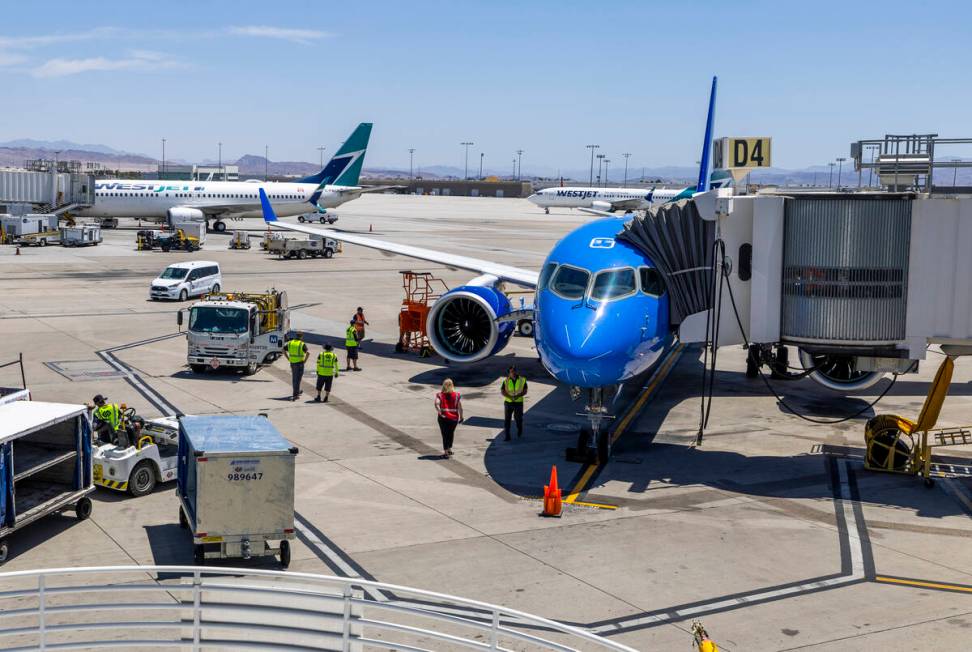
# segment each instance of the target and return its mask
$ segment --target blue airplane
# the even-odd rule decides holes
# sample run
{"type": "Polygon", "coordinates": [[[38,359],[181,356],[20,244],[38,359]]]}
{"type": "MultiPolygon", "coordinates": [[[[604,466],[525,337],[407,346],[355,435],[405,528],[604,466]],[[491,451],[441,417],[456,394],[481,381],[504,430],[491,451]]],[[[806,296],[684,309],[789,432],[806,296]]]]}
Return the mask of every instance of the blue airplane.
{"type": "MultiPolygon", "coordinates": [[[[325,237],[480,274],[473,280],[444,294],[430,309],[427,326],[430,343],[437,353],[453,363],[473,363],[502,351],[520,320],[532,318],[536,348],[543,365],[556,379],[570,386],[574,395],[586,390],[591,443],[604,456],[607,437],[599,432],[606,415],[604,399],[625,382],[652,369],[676,340],[669,322],[669,298],[662,275],[643,252],[615,238],[632,217],[610,217],[590,222],[571,231],[552,248],[539,273],[483,260],[309,226],[278,222],[266,194],[260,190],[264,218],[269,225],[325,237]],[[515,310],[504,291],[507,282],[535,290],[533,308],[515,310]]],[[[713,77],[697,190],[704,193],[710,185],[710,153],[717,81],[713,77]]]]}

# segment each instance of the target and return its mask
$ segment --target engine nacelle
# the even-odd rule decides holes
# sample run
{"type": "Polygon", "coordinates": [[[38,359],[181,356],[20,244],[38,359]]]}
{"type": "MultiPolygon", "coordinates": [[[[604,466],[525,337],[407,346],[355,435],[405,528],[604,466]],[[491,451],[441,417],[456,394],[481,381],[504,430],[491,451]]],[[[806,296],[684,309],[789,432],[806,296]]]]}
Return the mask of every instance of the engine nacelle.
{"type": "Polygon", "coordinates": [[[206,219],[205,215],[202,210],[191,208],[178,207],[167,210],[167,217],[169,225],[174,225],[194,222],[199,223],[205,223],[206,219]]]}
{"type": "Polygon", "coordinates": [[[613,205],[609,202],[596,200],[592,202],[592,208],[598,210],[609,212],[613,212],[613,205]]]}
{"type": "Polygon", "coordinates": [[[496,318],[511,312],[511,304],[506,295],[497,288],[493,277],[493,284],[476,284],[477,278],[471,284],[452,289],[436,301],[429,313],[426,326],[431,345],[438,354],[450,361],[464,363],[475,362],[496,354],[504,348],[515,329],[515,322],[496,323],[496,318]]]}

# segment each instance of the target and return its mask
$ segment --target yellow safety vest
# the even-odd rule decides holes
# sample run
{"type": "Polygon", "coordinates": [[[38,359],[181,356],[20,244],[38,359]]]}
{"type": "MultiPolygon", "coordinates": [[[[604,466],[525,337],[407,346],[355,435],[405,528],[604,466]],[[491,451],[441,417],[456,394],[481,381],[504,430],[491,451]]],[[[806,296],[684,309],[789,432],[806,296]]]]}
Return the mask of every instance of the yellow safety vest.
{"type": "Polygon", "coordinates": [[[358,347],[358,341],[356,335],[357,331],[355,325],[349,325],[346,331],[346,339],[345,343],[346,347],[358,347]]]}
{"type": "MultiPolygon", "coordinates": [[[[525,385],[526,381],[523,376],[518,376],[514,381],[508,378],[504,380],[505,385],[508,394],[515,394],[521,392],[525,385]]],[[[515,398],[511,398],[508,396],[504,396],[505,402],[512,403],[523,403],[524,398],[522,395],[515,398]]]]}
{"type": "Polygon", "coordinates": [[[327,377],[336,376],[338,369],[338,356],[332,352],[326,351],[320,353],[317,359],[317,375],[327,377]]]}
{"type": "Polygon", "coordinates": [[[120,411],[117,405],[113,404],[106,404],[95,409],[95,415],[102,421],[108,424],[114,432],[119,429],[120,423],[120,411]]]}
{"type": "Polygon", "coordinates": [[[305,346],[303,341],[298,339],[292,339],[287,344],[287,353],[288,359],[291,364],[295,364],[303,362],[304,358],[303,350],[305,346]]]}

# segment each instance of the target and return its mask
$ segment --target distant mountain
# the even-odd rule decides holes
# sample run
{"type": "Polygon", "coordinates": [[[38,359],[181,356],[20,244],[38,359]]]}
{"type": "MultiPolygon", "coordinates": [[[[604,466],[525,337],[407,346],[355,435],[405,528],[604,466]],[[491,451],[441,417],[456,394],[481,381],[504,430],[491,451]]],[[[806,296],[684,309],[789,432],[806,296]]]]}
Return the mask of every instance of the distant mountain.
{"type": "Polygon", "coordinates": [[[236,161],[235,165],[239,166],[240,177],[253,176],[263,176],[266,170],[270,176],[283,177],[309,176],[320,171],[320,165],[305,162],[269,161],[263,156],[251,155],[245,155],[236,161]]]}
{"type": "Polygon", "coordinates": [[[63,150],[22,146],[0,146],[0,166],[7,167],[22,167],[27,160],[38,159],[53,159],[57,150],[57,156],[60,161],[77,160],[83,163],[89,163],[101,168],[113,170],[148,172],[157,170],[158,161],[153,158],[135,154],[117,153],[110,153],[81,149],[67,148],[63,150]]]}
{"type": "MultiPolygon", "coordinates": [[[[25,138],[26,139],[17,139],[5,142],[0,142],[0,147],[11,148],[21,148],[56,151],[61,150],[68,151],[77,151],[90,152],[102,154],[122,156],[132,155],[132,153],[115,149],[108,146],[97,144],[81,144],[66,140],[48,141],[25,138]]],[[[139,154],[133,154],[143,158],[149,158],[139,154]]]]}

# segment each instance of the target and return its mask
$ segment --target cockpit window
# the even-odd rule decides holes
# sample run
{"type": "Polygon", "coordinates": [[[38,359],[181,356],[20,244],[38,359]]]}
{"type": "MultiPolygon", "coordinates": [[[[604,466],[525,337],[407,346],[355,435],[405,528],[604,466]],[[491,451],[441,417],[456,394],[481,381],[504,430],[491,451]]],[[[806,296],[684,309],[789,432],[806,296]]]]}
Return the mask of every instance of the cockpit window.
{"type": "Polygon", "coordinates": [[[543,268],[539,276],[537,290],[538,292],[546,288],[553,274],[557,267],[557,263],[547,263],[543,268]]]}
{"type": "Polygon", "coordinates": [[[586,290],[590,276],[589,271],[564,265],[559,267],[554,275],[550,286],[553,291],[564,298],[571,299],[578,299],[582,298],[586,290]]]}
{"type": "Polygon", "coordinates": [[[635,292],[636,288],[636,279],[634,270],[629,268],[602,271],[595,278],[590,297],[595,300],[603,301],[626,296],[635,292]]]}
{"type": "Polygon", "coordinates": [[[643,267],[639,269],[640,274],[641,288],[643,293],[653,296],[661,296],[665,291],[665,287],[664,282],[660,273],[656,268],[643,267]]]}

